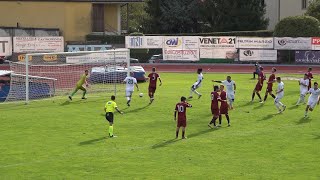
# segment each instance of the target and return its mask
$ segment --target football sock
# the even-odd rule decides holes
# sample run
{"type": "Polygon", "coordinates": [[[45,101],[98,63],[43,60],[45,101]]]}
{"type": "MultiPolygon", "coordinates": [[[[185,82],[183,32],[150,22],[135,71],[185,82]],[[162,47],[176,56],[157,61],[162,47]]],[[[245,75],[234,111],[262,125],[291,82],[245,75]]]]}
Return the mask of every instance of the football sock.
{"type": "Polygon", "coordinates": [[[215,117],[211,120],[210,124],[214,124],[215,127],[216,125],[216,119],[218,118],[215,117]]]}
{"type": "Polygon", "coordinates": [[[87,91],[85,91],[87,90],[83,91],[83,96],[81,97],[85,97],[87,91]]]}
{"type": "Polygon", "coordinates": [[[219,124],[223,123],[220,121],[222,121],[222,117],[223,116],[219,115],[219,124]]]}
{"type": "Polygon", "coordinates": [[[257,93],[258,96],[261,101],[261,97],[259,93],[257,93]]]}
{"type": "Polygon", "coordinates": [[[127,101],[130,101],[130,97],[127,97],[127,101]]]}
{"type": "Polygon", "coordinates": [[[202,95],[200,93],[195,90],[194,89],[194,93],[198,94],[196,95],[202,95]]]}
{"type": "Polygon", "coordinates": [[[230,119],[228,114],[227,113],[226,118],[229,125],[230,123],[230,119]]]}
{"type": "Polygon", "coordinates": [[[233,101],[231,100],[230,99],[229,104],[230,108],[234,107],[233,106],[233,101]]]}
{"type": "Polygon", "coordinates": [[[253,102],[255,95],[255,91],[252,95],[252,100],[253,102]]]}
{"type": "Polygon", "coordinates": [[[281,110],[280,107],[279,103],[275,103],[276,106],[279,111],[281,110]]]}
{"type": "Polygon", "coordinates": [[[303,95],[301,95],[301,101],[299,101],[304,103],[305,101],[305,96],[303,95]]]}
{"type": "Polygon", "coordinates": [[[266,101],[268,96],[268,94],[266,94],[264,98],[264,101],[266,101]]]}
{"type": "Polygon", "coordinates": [[[297,102],[297,104],[300,104],[301,100],[301,96],[300,96],[297,102]]]}
{"type": "Polygon", "coordinates": [[[182,138],[186,137],[185,136],[185,131],[182,131],[182,138]]]}
{"type": "Polygon", "coordinates": [[[74,90],[70,96],[71,96],[71,97],[75,95],[78,90],[74,90]]]}
{"type": "Polygon", "coordinates": [[[276,98],[274,94],[271,94],[271,96],[275,99],[276,98]]]}
{"type": "Polygon", "coordinates": [[[305,116],[307,116],[308,112],[309,111],[305,111],[305,116]]]}
{"type": "Polygon", "coordinates": [[[283,107],[284,107],[284,104],[280,102],[279,101],[279,105],[283,107]]]}
{"type": "Polygon", "coordinates": [[[109,136],[113,136],[113,126],[109,126],[109,136]]]}
{"type": "Polygon", "coordinates": [[[194,90],[192,88],[190,91],[190,96],[192,96],[194,90]]]}
{"type": "Polygon", "coordinates": [[[178,138],[179,132],[179,130],[177,130],[176,133],[176,138],[178,138]]]}

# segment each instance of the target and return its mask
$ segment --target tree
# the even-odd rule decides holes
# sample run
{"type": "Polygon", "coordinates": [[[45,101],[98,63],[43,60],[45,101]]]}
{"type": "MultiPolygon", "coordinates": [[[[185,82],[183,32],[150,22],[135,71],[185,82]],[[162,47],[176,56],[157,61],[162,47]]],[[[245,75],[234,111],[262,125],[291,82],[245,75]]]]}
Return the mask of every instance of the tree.
{"type": "Polygon", "coordinates": [[[308,6],[307,11],[305,14],[308,16],[311,16],[317,18],[320,22],[320,0],[313,0],[313,2],[308,6]]]}
{"type": "Polygon", "coordinates": [[[208,23],[210,29],[215,32],[222,31],[242,31],[261,30],[266,29],[269,20],[264,17],[266,11],[264,1],[262,0],[202,0],[201,13],[203,21],[208,23]]]}
{"type": "Polygon", "coordinates": [[[125,27],[126,30],[127,28],[129,32],[127,33],[137,32],[141,32],[142,28],[143,20],[147,18],[148,15],[144,9],[145,9],[146,3],[144,2],[140,2],[142,3],[129,3],[128,5],[124,6],[122,6],[122,27],[125,27]]]}
{"type": "Polygon", "coordinates": [[[320,36],[320,23],[316,18],[309,16],[293,16],[282,19],[276,26],[274,32],[274,36],[279,37],[307,37],[320,36]]]}

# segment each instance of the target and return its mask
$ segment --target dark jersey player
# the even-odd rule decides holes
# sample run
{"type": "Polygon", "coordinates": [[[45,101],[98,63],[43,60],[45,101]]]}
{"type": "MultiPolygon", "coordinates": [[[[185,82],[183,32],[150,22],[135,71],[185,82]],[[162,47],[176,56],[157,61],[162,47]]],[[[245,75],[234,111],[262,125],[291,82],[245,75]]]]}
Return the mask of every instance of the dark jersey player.
{"type": "Polygon", "coordinates": [[[273,92],[272,86],[273,88],[273,83],[277,82],[276,81],[276,79],[275,72],[277,71],[275,67],[272,68],[272,73],[269,77],[267,84],[267,87],[264,99],[264,101],[262,101],[262,103],[266,101],[268,96],[269,93],[275,100],[275,95],[271,92],[273,92]]]}
{"type": "Polygon", "coordinates": [[[212,127],[212,123],[214,126],[214,128],[218,127],[216,125],[216,118],[217,120],[220,114],[219,105],[218,103],[220,99],[220,96],[218,92],[219,92],[219,88],[218,86],[214,86],[214,90],[215,91],[211,92],[211,110],[213,117],[211,121],[210,121],[208,125],[211,129],[212,127]]]}
{"type": "Polygon", "coordinates": [[[175,107],[174,118],[175,122],[177,119],[177,115],[178,113],[178,118],[176,130],[176,138],[178,138],[179,133],[181,126],[182,128],[182,139],[186,139],[185,134],[185,129],[187,125],[186,110],[187,108],[191,108],[192,106],[192,105],[186,102],[186,97],[181,96],[181,102],[177,103],[175,107]]]}
{"type": "Polygon", "coordinates": [[[153,66],[152,71],[148,76],[149,80],[149,84],[148,91],[150,99],[150,105],[154,100],[154,94],[156,90],[157,86],[157,81],[159,78],[160,84],[161,87],[162,83],[162,82],[159,74],[157,73],[156,72],[156,68],[154,67],[153,66]]]}
{"type": "Polygon", "coordinates": [[[312,79],[313,79],[312,69],[310,66],[308,69],[308,72],[306,73],[308,77],[309,81],[308,87],[308,91],[311,87],[311,83],[312,85],[311,80],[312,79]]]}
{"type": "Polygon", "coordinates": [[[228,123],[228,128],[230,125],[230,119],[228,113],[228,108],[229,110],[227,100],[227,94],[225,90],[224,92],[224,85],[220,85],[220,99],[219,101],[221,102],[220,107],[219,124],[218,126],[221,127],[222,115],[223,114],[224,114],[226,118],[228,123]]]}
{"type": "Polygon", "coordinates": [[[253,91],[251,103],[252,102],[254,101],[255,94],[257,94],[260,100],[261,103],[262,101],[260,94],[261,89],[262,90],[264,79],[265,81],[265,76],[263,71],[263,67],[260,67],[260,73],[259,71],[258,81],[256,85],[254,90],[253,91]]]}

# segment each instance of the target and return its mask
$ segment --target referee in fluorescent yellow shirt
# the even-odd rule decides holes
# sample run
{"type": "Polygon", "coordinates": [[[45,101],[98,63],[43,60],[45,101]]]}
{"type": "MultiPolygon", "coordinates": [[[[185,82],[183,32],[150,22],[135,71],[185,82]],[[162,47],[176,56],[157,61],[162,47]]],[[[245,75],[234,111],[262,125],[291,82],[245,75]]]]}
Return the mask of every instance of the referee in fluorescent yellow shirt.
{"type": "Polygon", "coordinates": [[[85,95],[86,95],[87,90],[84,86],[83,88],[83,84],[85,84],[87,88],[89,85],[87,81],[87,79],[89,72],[88,70],[85,70],[85,73],[82,75],[81,76],[80,80],[77,82],[76,87],[75,89],[69,97],[70,100],[72,100],[72,96],[74,96],[74,95],[79,89],[83,91],[83,94],[82,99],[86,99],[85,95]]]}
{"type": "Polygon", "coordinates": [[[110,138],[117,137],[113,135],[113,130],[114,114],[115,110],[119,112],[121,114],[122,114],[124,113],[119,110],[115,101],[115,96],[113,96],[115,95],[111,96],[111,100],[106,103],[104,110],[106,113],[106,115],[105,116],[107,121],[109,121],[109,136],[110,138]]]}

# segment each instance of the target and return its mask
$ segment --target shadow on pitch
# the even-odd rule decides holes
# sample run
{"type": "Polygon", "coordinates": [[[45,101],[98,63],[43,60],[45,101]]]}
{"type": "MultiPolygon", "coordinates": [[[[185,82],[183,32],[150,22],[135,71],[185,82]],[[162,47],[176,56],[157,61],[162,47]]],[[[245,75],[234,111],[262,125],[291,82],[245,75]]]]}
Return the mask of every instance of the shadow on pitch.
{"type": "Polygon", "coordinates": [[[238,106],[240,107],[244,107],[249,106],[254,104],[251,102],[246,102],[248,103],[238,106]]]}
{"type": "MultiPolygon", "coordinates": [[[[128,113],[137,112],[145,109],[149,107],[151,104],[148,104],[142,107],[130,110],[126,111],[124,111],[125,109],[122,110],[126,113],[128,113]]],[[[130,107],[126,108],[127,109],[130,107]]]]}
{"type": "Polygon", "coordinates": [[[299,107],[299,106],[295,104],[289,108],[287,109],[292,110],[300,108],[299,107]]]}
{"type": "Polygon", "coordinates": [[[264,103],[260,103],[260,105],[253,108],[254,109],[261,109],[264,105],[264,103]]]}
{"type": "Polygon", "coordinates": [[[83,100],[79,100],[73,101],[67,100],[59,105],[64,106],[72,104],[78,104],[86,102],[90,102],[91,101],[83,100]]]}
{"type": "Polygon", "coordinates": [[[152,149],[156,149],[168,146],[169,145],[177,142],[181,140],[182,139],[170,139],[172,140],[168,140],[161,143],[156,144],[152,146],[152,149]]]}
{"type": "Polygon", "coordinates": [[[295,124],[299,125],[307,123],[310,123],[311,122],[311,118],[307,117],[307,118],[302,117],[304,118],[302,118],[295,124]]]}
{"type": "Polygon", "coordinates": [[[275,114],[270,114],[262,118],[260,121],[269,120],[273,118],[278,115],[282,115],[277,113],[275,114]]]}
{"type": "Polygon", "coordinates": [[[320,135],[312,134],[315,136],[314,139],[320,140],[320,135]]]}
{"type": "Polygon", "coordinates": [[[208,129],[195,133],[193,133],[187,136],[189,138],[193,138],[201,135],[206,134],[213,131],[219,130],[219,128],[214,128],[216,129],[208,129]]]}
{"type": "Polygon", "coordinates": [[[98,142],[106,139],[108,137],[102,137],[100,138],[94,139],[86,141],[80,142],[79,145],[81,146],[86,145],[90,145],[98,142]]]}

